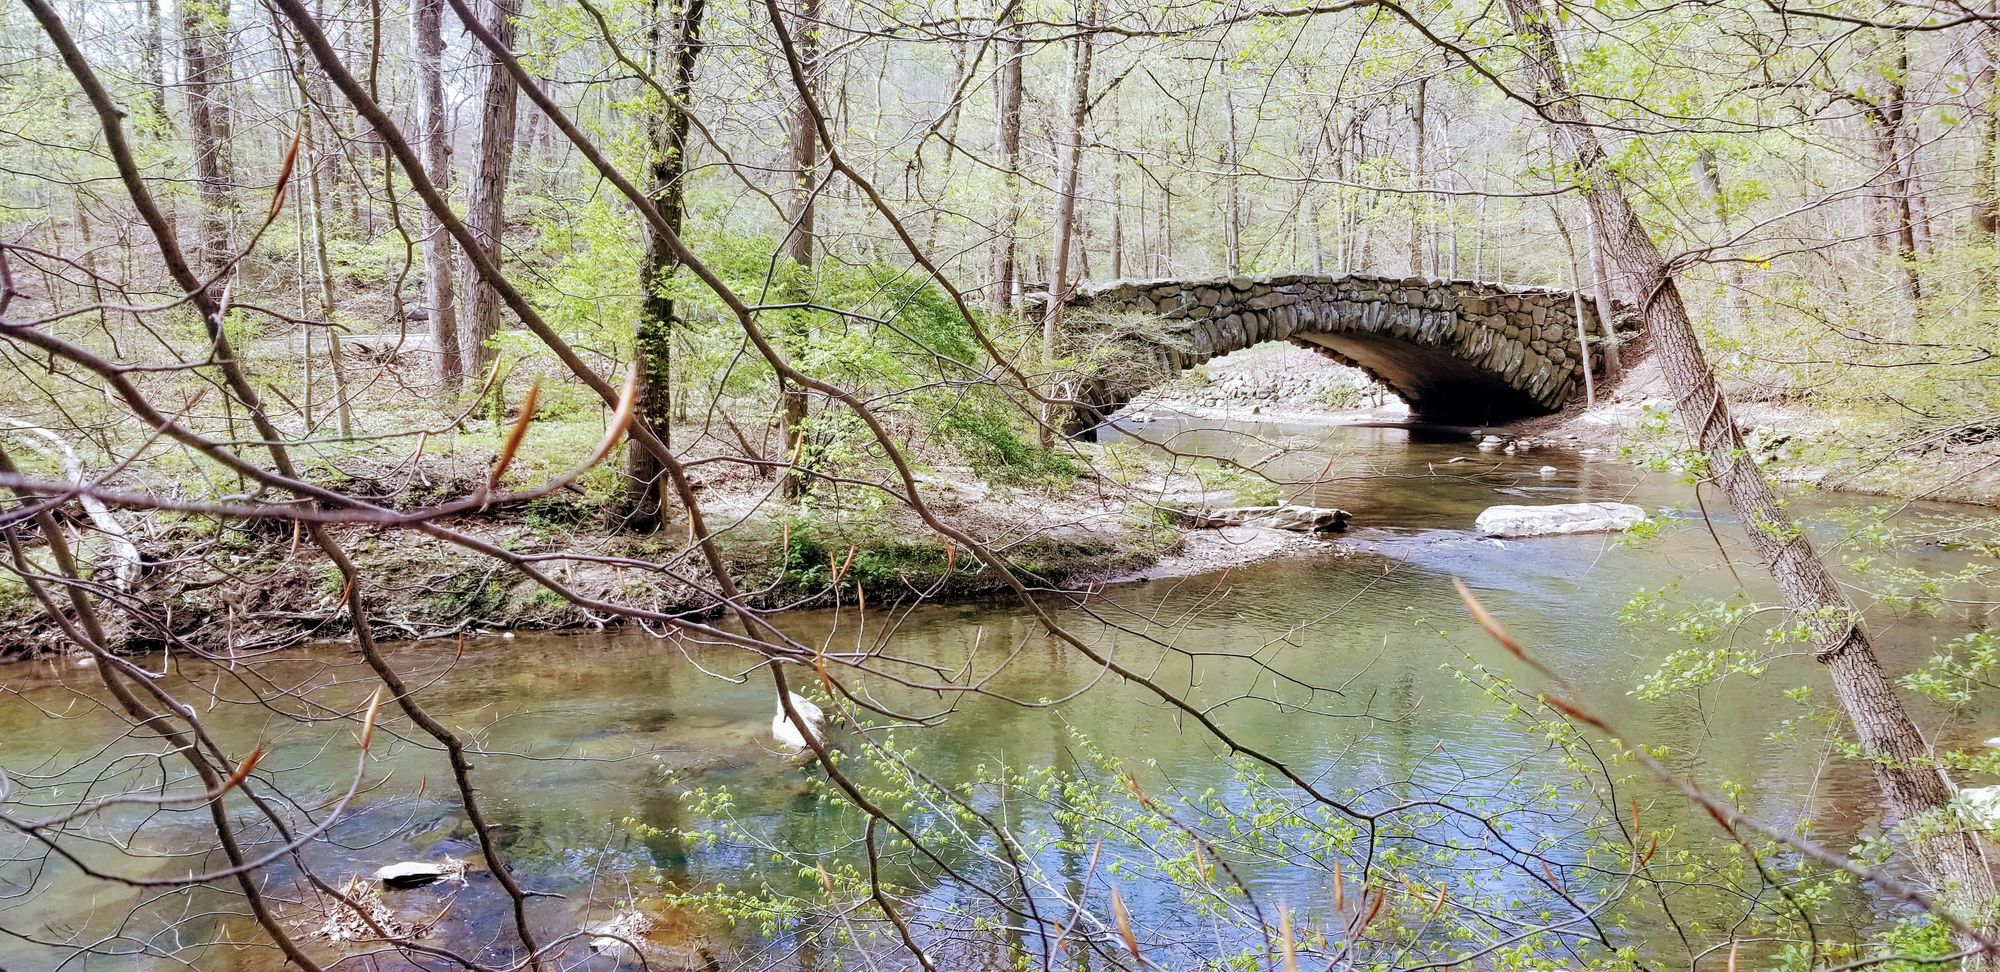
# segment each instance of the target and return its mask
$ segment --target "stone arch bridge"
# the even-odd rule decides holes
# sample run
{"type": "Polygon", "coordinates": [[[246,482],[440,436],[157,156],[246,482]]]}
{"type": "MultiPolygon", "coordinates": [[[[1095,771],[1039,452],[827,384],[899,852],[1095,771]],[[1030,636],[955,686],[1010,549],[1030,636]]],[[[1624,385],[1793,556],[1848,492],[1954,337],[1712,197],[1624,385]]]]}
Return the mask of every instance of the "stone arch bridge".
{"type": "MultiPolygon", "coordinates": [[[[1072,419],[1072,433],[1082,433],[1149,388],[1207,360],[1268,341],[1289,340],[1366,372],[1408,403],[1418,419],[1448,424],[1485,424],[1558,411],[1583,395],[1583,371],[1578,347],[1577,302],[1569,291],[1503,287],[1489,283],[1366,276],[1284,275],[1201,280],[1124,281],[1082,288],[1068,300],[1069,308],[1097,313],[1071,316],[1068,339],[1095,364],[1072,388],[1072,397],[1088,406],[1072,419]]],[[[1581,303],[1585,329],[1594,339],[1602,335],[1593,302],[1587,295],[1581,303]]]]}

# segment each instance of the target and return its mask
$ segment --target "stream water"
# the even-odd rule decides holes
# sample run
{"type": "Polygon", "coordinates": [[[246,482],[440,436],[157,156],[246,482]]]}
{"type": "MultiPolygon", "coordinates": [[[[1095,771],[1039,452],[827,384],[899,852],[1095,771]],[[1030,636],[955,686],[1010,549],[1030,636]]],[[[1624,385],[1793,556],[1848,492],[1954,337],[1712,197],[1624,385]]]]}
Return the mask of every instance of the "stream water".
{"type": "MultiPolygon", "coordinates": [[[[1148,423],[1142,435],[1180,451],[1263,459],[1279,478],[1317,482],[1295,500],[1349,509],[1354,528],[1320,555],[1262,563],[1221,574],[1131,583],[1049,609],[1093,645],[1199,705],[1227,732],[1343,801],[1379,808],[1419,795],[1465,803],[1575,795],[1579,775],[1459,671],[1481,664],[1517,671],[1467,619],[1450,581],[1461,577],[1546,664],[1569,677],[1586,700],[1708,784],[1742,783],[1745,808],[1785,823],[1811,813],[1820,835],[1841,848],[1878,827],[1866,772],[1828,754],[1823,732],[1782,733],[1808,711],[1785,700],[1784,687],[1823,684],[1809,659],[1779,659],[1761,678],[1647,703],[1629,693],[1684,638],[1618,617],[1635,592],[1675,583],[1689,596],[1722,595],[1734,585],[1717,544],[1745,556],[1727,512],[1709,503],[1715,534],[1681,511],[1656,538],[1632,544],[1597,535],[1494,543],[1470,532],[1476,513],[1492,504],[1619,500],[1655,509],[1692,507],[1696,497],[1674,478],[1552,450],[1480,453],[1467,438],[1401,429],[1187,421],[1148,423]]],[[[881,922],[738,922],[657,904],[662,890],[771,889],[783,896],[819,894],[813,851],[842,879],[858,859],[861,819],[808,792],[808,776],[770,749],[770,677],[738,651],[628,633],[404,644],[391,653],[430,710],[478,744],[476,783],[524,887],[558,896],[530,902],[545,942],[631,907],[653,911],[659,967],[832,967],[851,932],[889,968],[901,968],[881,922]],[[722,838],[690,845],[668,831],[719,827],[722,838]],[[703,809],[684,795],[690,787],[730,796],[703,809]]],[[[1020,605],[998,602],[785,615],[787,633],[837,652],[879,648],[938,669],[884,663],[853,682],[903,711],[955,709],[925,729],[878,733],[939,781],[1051,769],[1105,782],[1115,757],[1165,804],[1210,793],[1241,805],[1259,793],[1210,732],[1038,631],[1020,605]],[[993,671],[992,696],[945,697],[896,682],[993,671]]],[[[277,969],[272,949],[228,945],[260,939],[234,895],[175,895],[89,878],[11,834],[1,838],[0,969],[277,969]]],[[[398,860],[468,859],[468,883],[396,893],[402,915],[444,914],[430,940],[503,961],[514,941],[509,911],[482,867],[442,757],[400,720],[389,724],[359,791],[308,856],[334,880],[398,860]]],[[[260,771],[299,804],[294,816],[325,820],[357,772],[352,722],[320,721],[357,703],[371,683],[347,650],[333,645],[229,669],[182,665],[164,683],[208,712],[212,729],[238,754],[260,739],[270,748],[260,771]],[[254,688],[283,690],[269,708],[209,703],[249,697],[254,688]]],[[[0,802],[17,817],[182,770],[147,741],[116,738],[123,724],[100,706],[94,673],[50,662],[0,668],[0,765],[36,803],[0,802]]],[[[1144,864],[1173,835],[1141,830],[1131,842],[1106,841],[1038,801],[986,789],[968,799],[1030,838],[1041,908],[1067,912],[1060,895],[1081,895],[1099,914],[1114,882],[1164,965],[1181,968],[1246,944],[1144,864]]],[[[118,807],[72,824],[64,841],[91,864],[133,877],[172,877],[220,866],[205,813],[118,807]]],[[[1263,850],[1235,861],[1254,902],[1293,904],[1306,926],[1332,908],[1327,849],[1263,850]]],[[[903,901],[912,913],[991,915],[1009,876],[969,848],[954,860],[964,878],[912,881],[903,901]]],[[[1871,625],[1892,671],[1902,671],[1990,617],[1877,610],[1871,625]]],[[[1906,524],[1985,512],[1822,493],[1797,500],[1806,514],[1864,511],[1849,522],[1906,524]]],[[[1031,938],[969,919],[941,946],[954,968],[1005,967],[1008,942],[1039,956],[1031,938]]],[[[1635,786],[1649,829],[1699,844],[1714,826],[1652,787],[1635,786]]],[[[1616,940],[1685,966],[1687,949],[1657,915],[1611,932],[1616,940]]],[[[1889,906],[1853,890],[1828,903],[1830,938],[1892,918],[1889,906]]],[[[1941,743],[1964,743],[2000,726],[1920,710],[1941,743]]],[[[1899,565],[1941,571],[1969,561],[1941,545],[1918,545],[1899,554],[1899,565]]],[[[1575,819],[1512,819],[1522,840],[1539,828],[1559,862],[1575,819]]],[[[297,908],[304,894],[280,861],[268,881],[281,906],[297,908]]],[[[404,968],[399,956],[379,949],[351,968],[404,968]]],[[[574,944],[563,968],[612,968],[574,944]]],[[[859,778],[870,779],[851,734],[840,742],[859,778]]],[[[1820,525],[1821,543],[1834,545],[1851,526],[1820,525]]],[[[1764,626],[1755,618],[1740,634],[1754,648],[1764,626]]],[[[891,868],[906,869],[909,851],[890,846],[891,868]]],[[[369,949],[310,944],[315,955],[369,949]]],[[[794,687],[818,694],[809,670],[794,687]]],[[[1526,871],[1494,880],[1534,884],[1526,871]]]]}

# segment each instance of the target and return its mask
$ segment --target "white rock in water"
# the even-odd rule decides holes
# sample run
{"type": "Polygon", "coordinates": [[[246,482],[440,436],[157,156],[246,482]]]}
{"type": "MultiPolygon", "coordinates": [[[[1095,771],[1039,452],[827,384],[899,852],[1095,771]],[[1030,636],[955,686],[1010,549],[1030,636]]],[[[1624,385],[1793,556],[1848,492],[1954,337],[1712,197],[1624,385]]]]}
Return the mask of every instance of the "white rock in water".
{"type": "Polygon", "coordinates": [[[2000,824],[2000,785],[1960,789],[1953,800],[1953,804],[1963,816],[1976,826],[1990,829],[2000,824]]]}
{"type": "Polygon", "coordinates": [[[1620,531],[1646,520],[1646,512],[1636,505],[1606,502],[1536,506],[1506,505],[1490,507],[1478,516],[1474,527],[1481,533],[1490,536],[1517,538],[1522,537],[1620,531]]]}
{"type": "Polygon", "coordinates": [[[1559,473],[1558,468],[1551,465],[1546,465],[1539,468],[1539,474],[1544,477],[1553,477],[1559,473]]]}
{"type": "Polygon", "coordinates": [[[2000,749],[2000,736],[1995,736],[1984,741],[1983,745],[1989,748],[1996,749],[2000,749]]]}
{"type": "Polygon", "coordinates": [[[1499,437],[1494,435],[1487,435],[1478,442],[1478,448],[1483,451],[1490,451],[1498,448],[1503,444],[1503,440],[1499,437]]]}
{"type": "Polygon", "coordinates": [[[441,866],[425,862],[401,862],[380,867],[374,874],[375,878],[389,888],[410,888],[432,883],[445,877],[446,871],[441,866]]]}

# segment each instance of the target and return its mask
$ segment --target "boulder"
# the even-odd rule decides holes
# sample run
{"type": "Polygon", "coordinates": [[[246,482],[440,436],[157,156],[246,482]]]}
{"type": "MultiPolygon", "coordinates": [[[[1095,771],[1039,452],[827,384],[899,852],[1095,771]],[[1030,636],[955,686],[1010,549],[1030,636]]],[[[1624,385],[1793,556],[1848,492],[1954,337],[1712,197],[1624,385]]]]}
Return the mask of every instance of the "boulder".
{"type": "Polygon", "coordinates": [[[1478,516],[1474,527],[1483,535],[1496,537],[1524,537],[1621,531],[1647,519],[1644,509],[1630,504],[1602,502],[1535,506],[1505,505],[1490,507],[1478,516]]]}
{"type": "Polygon", "coordinates": [[[401,862],[384,866],[376,870],[374,876],[384,886],[390,888],[413,888],[433,883],[444,878],[448,872],[443,866],[427,862],[401,862]]]}
{"type": "Polygon", "coordinates": [[[1344,531],[1350,516],[1349,512],[1340,509],[1293,505],[1240,507],[1209,510],[1182,511],[1176,516],[1183,525],[1198,528],[1215,528],[1231,526],[1248,526],[1299,532],[1323,533],[1344,531]]]}

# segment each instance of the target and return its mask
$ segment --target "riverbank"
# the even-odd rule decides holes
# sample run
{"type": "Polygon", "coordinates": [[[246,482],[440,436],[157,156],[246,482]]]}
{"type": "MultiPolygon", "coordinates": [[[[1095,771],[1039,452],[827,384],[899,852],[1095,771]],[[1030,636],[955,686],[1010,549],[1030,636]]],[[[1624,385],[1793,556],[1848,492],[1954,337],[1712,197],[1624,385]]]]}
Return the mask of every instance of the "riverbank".
{"type": "MultiPolygon", "coordinates": [[[[1756,389],[1730,388],[1732,413],[1768,474],[1793,486],[1901,499],[2000,506],[2000,430],[1981,426],[1929,430],[1891,427],[1863,416],[1840,414],[1780,396],[1758,394],[1756,389]]],[[[1493,430],[1505,438],[1524,438],[1572,449],[1592,449],[1628,459],[1652,458],[1672,466],[1674,453],[1686,447],[1671,421],[1671,395],[1655,361],[1646,358],[1597,404],[1493,430]]]]}
{"type": "MultiPolygon", "coordinates": [[[[723,600],[685,518],[648,535],[622,530],[604,501],[578,490],[503,509],[436,520],[451,536],[344,523],[326,527],[356,564],[372,625],[381,639],[425,639],[519,631],[585,629],[720,615],[723,600]],[[503,550],[547,579],[546,584],[466,546],[503,550]]],[[[1188,530],[1173,526],[1175,511],[1272,502],[1274,487],[1248,474],[1210,462],[1173,461],[1126,447],[1076,443],[1067,454],[1072,473],[1036,484],[994,484],[967,468],[929,467],[919,474],[922,501],[932,513],[1006,560],[1019,582],[1036,591],[1085,590],[1106,583],[1213,572],[1329,545],[1300,535],[1258,527],[1188,530]]],[[[696,465],[693,479],[709,533],[744,604],[767,612],[847,603],[875,610],[921,601],[966,601],[1011,594],[1010,578],[939,537],[910,506],[853,484],[818,491],[802,503],[780,499],[777,479],[737,467],[696,465]]],[[[128,652],[185,649],[231,656],[282,649],[351,632],[341,573],[296,533],[271,524],[244,529],[190,517],[153,520],[134,538],[146,563],[176,560],[175,571],[143,572],[132,586],[100,601],[113,647],[128,652]]],[[[69,652],[73,643],[23,589],[0,590],[0,659],[69,652]]],[[[488,462],[429,458],[405,472],[434,503],[476,491],[488,462]]]]}

